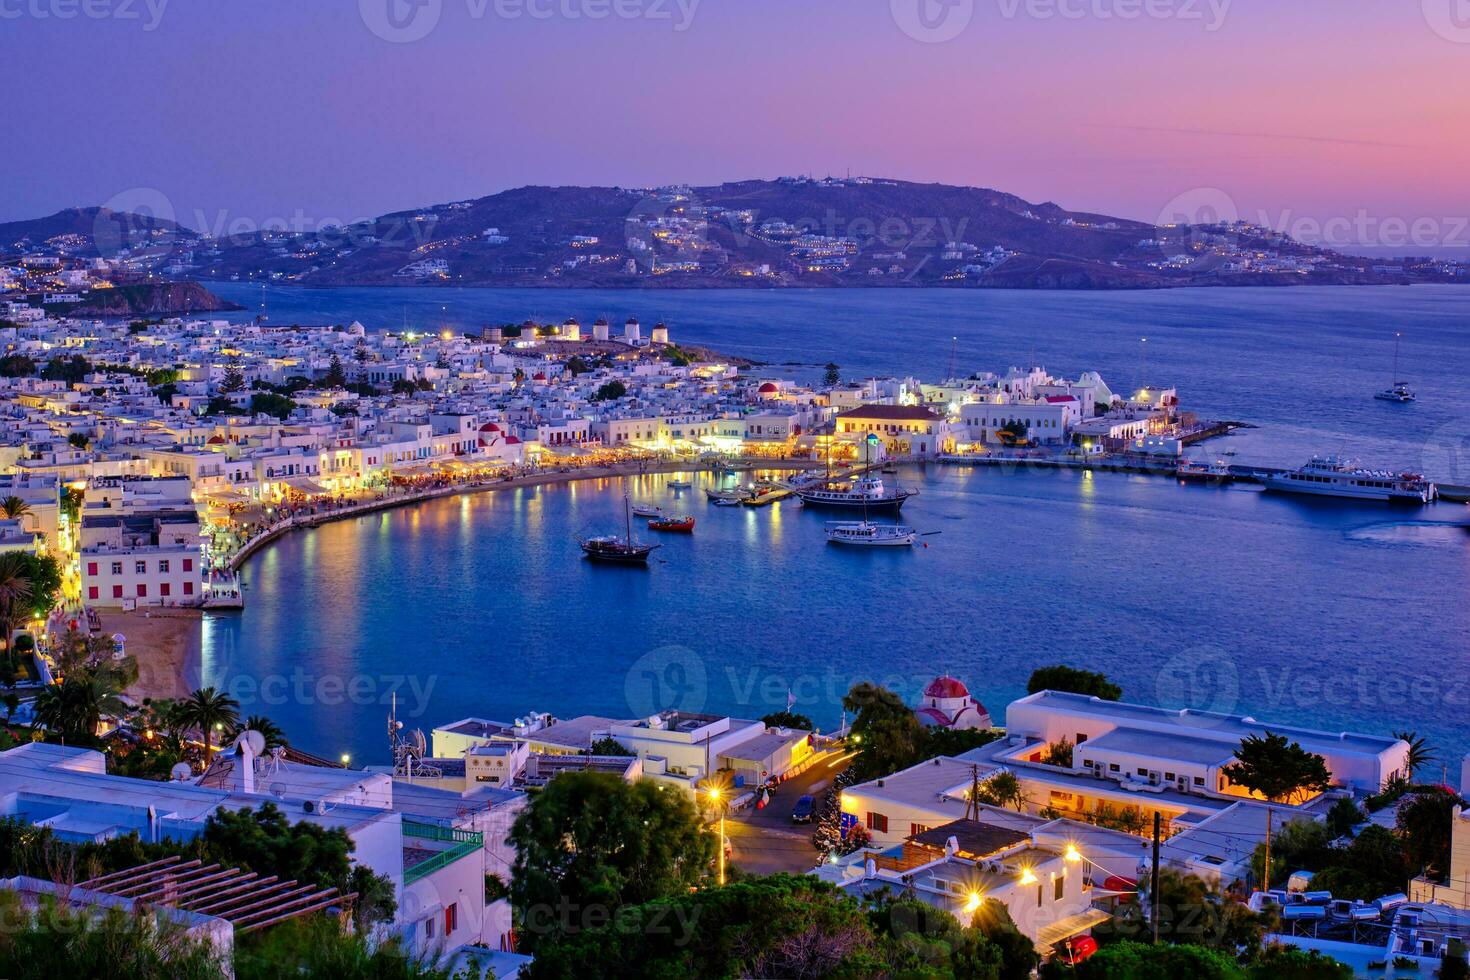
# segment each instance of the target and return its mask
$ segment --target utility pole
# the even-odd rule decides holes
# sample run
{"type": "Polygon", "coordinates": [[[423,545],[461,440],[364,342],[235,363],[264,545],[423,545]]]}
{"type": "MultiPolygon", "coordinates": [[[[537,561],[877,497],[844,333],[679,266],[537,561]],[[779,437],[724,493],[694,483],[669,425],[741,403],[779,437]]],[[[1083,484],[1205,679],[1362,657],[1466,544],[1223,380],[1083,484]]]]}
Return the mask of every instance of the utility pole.
{"type": "Polygon", "coordinates": [[[1153,824],[1152,869],[1150,886],[1151,894],[1150,898],[1151,910],[1152,940],[1154,944],[1159,944],[1160,916],[1160,884],[1159,880],[1160,866],[1161,814],[1155,810],[1153,824]]]}

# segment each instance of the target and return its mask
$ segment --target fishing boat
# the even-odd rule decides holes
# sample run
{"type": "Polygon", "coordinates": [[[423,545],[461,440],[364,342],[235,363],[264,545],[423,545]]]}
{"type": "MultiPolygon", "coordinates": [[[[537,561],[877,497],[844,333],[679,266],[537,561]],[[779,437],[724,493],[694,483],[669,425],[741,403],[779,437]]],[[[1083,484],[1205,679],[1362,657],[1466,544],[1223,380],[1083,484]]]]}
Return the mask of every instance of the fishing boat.
{"type": "Polygon", "coordinates": [[[695,526],[695,518],[691,516],[668,516],[648,521],[647,525],[650,530],[667,532],[684,533],[692,533],[695,526]]]}
{"type": "Polygon", "coordinates": [[[1396,332],[1391,385],[1387,388],[1381,390],[1374,394],[1375,399],[1398,403],[1412,402],[1416,400],[1416,393],[1403,381],[1397,380],[1398,376],[1399,347],[1401,334],[1396,332]]]}
{"type": "Polygon", "coordinates": [[[740,504],[749,494],[745,491],[740,489],[726,490],[706,489],[705,493],[709,501],[718,505],[740,504]]]}
{"type": "Polygon", "coordinates": [[[669,480],[667,483],[668,488],[672,490],[683,490],[690,489],[694,486],[691,480],[669,480]]]}
{"type": "Polygon", "coordinates": [[[1181,460],[1176,469],[1176,475],[1182,481],[1189,482],[1228,483],[1235,478],[1228,464],[1222,461],[1212,463],[1190,460],[1181,460]]]}
{"type": "Polygon", "coordinates": [[[596,561],[626,564],[646,564],[652,551],[660,546],[656,544],[643,544],[635,539],[632,532],[630,500],[626,492],[624,496],[625,510],[625,535],[621,537],[613,535],[591,537],[581,540],[580,545],[587,558],[596,561]]]}
{"type": "Polygon", "coordinates": [[[710,496],[710,503],[715,506],[724,507],[742,507],[746,499],[742,496],[710,496]]]}
{"type": "Polygon", "coordinates": [[[644,518],[655,518],[663,516],[662,508],[653,505],[643,504],[632,506],[632,515],[644,518]]]}
{"type": "Polygon", "coordinates": [[[917,532],[914,528],[902,525],[874,523],[865,520],[857,522],[829,522],[826,526],[826,540],[832,544],[864,547],[911,546],[917,538],[917,532]]]}
{"type": "Polygon", "coordinates": [[[1317,456],[1298,469],[1262,475],[1262,482],[1266,489],[1281,492],[1416,504],[1426,504],[1437,498],[1436,486],[1421,475],[1413,473],[1400,473],[1362,468],[1354,461],[1339,457],[1317,456]]]}

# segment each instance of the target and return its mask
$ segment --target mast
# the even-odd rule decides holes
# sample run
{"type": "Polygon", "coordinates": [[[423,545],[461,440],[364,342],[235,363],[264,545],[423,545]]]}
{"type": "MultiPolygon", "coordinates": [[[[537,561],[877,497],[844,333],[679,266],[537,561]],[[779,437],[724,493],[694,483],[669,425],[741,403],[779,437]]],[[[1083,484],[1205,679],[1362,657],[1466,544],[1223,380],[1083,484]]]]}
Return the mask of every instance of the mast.
{"type": "Polygon", "coordinates": [[[1401,332],[1395,332],[1395,345],[1393,363],[1393,375],[1392,384],[1397,385],[1403,383],[1399,381],[1399,371],[1398,369],[1401,332]]]}

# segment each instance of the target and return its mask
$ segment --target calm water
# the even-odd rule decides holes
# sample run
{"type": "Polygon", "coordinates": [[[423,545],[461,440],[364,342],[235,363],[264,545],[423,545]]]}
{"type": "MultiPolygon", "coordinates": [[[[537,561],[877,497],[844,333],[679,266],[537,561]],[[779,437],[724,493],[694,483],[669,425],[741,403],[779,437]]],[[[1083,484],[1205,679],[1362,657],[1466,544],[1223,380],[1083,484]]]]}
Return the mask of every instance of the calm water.
{"type": "MultiPolygon", "coordinates": [[[[246,565],[248,610],[205,621],[201,678],[231,687],[249,711],[271,714],[306,748],[382,762],[385,703],[393,689],[409,727],[430,727],[471,713],[505,720],[535,710],[632,716],[671,706],[755,715],[784,707],[789,694],[825,728],[838,723],[840,695],[854,679],[879,678],[909,693],[942,669],[959,674],[998,715],[1036,665],[1064,661],[1104,670],[1140,701],[1248,712],[1260,718],[1375,731],[1409,726],[1429,735],[1452,761],[1470,744],[1466,638],[1470,633],[1470,545],[1465,508],[1443,504],[1416,512],[1265,496],[1251,489],[1185,488],[1163,478],[930,468],[902,474],[922,491],[904,513],[929,547],[870,554],[825,546],[819,516],[788,502],[761,510],[710,509],[697,489],[676,499],[660,476],[635,480],[634,495],[691,511],[700,522],[692,538],[668,537],[649,570],[595,567],[579,559],[577,536],[621,522],[620,481],[477,495],[367,517],[289,536],[246,565]]],[[[1346,451],[1378,463],[1422,468],[1437,478],[1469,483],[1470,291],[1427,288],[1376,290],[1226,290],[1128,294],[944,292],[612,293],[491,290],[270,290],[273,322],[358,320],[377,326],[430,325],[436,305],[452,327],[540,316],[665,318],[682,338],[764,360],[839,361],[849,373],[945,374],[954,335],[963,369],[998,368],[1036,358],[1056,372],[1097,368],[1119,389],[1146,378],[1179,385],[1187,407],[1262,427],[1212,445],[1256,462],[1296,463],[1313,451],[1346,451]],[[1368,395],[1386,382],[1393,330],[1405,331],[1404,369],[1422,395],[1412,407],[1376,403],[1368,395]],[[1137,348],[1149,337],[1146,370],[1137,348]]],[[[244,302],[260,288],[219,287],[244,302]]]]}

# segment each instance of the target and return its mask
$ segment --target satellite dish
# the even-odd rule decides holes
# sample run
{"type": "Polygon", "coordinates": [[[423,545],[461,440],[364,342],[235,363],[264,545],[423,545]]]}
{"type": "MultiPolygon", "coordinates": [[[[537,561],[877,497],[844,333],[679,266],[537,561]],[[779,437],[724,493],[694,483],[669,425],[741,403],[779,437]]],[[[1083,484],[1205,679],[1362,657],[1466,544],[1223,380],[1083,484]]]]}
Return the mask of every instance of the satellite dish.
{"type": "Polygon", "coordinates": [[[269,788],[270,793],[278,799],[284,799],[285,793],[285,788],[283,784],[279,782],[272,782],[269,788]]]}
{"type": "Polygon", "coordinates": [[[186,762],[179,762],[172,767],[171,772],[171,779],[174,781],[187,781],[192,775],[192,767],[186,762]]]}
{"type": "Polygon", "coordinates": [[[415,729],[412,733],[411,737],[415,756],[422,758],[427,756],[427,744],[425,736],[421,729],[415,729]]]}
{"type": "Polygon", "coordinates": [[[266,745],[266,740],[262,733],[256,730],[250,729],[241,733],[238,740],[243,742],[248,745],[253,756],[258,758],[264,753],[266,745]]]}

